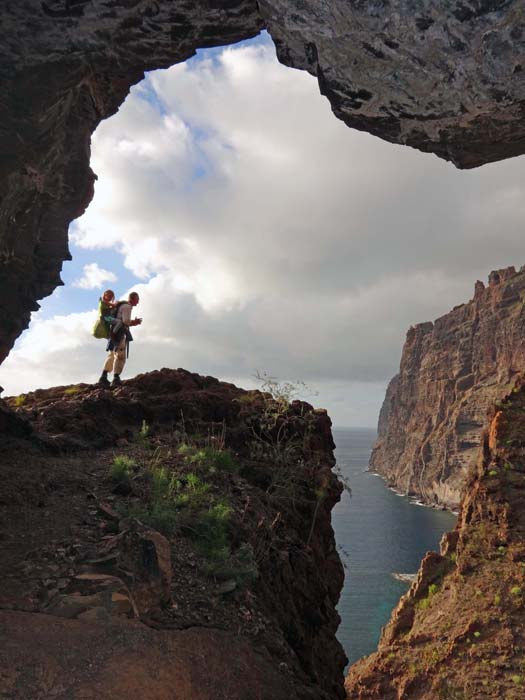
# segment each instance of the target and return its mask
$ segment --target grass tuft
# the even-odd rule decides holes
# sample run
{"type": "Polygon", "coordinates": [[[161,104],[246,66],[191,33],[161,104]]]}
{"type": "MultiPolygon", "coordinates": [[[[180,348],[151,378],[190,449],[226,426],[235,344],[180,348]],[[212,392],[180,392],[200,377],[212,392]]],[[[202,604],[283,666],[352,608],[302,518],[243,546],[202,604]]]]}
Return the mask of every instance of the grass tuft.
{"type": "Polygon", "coordinates": [[[120,484],[125,483],[129,483],[131,478],[132,472],[136,465],[135,460],[124,455],[120,455],[115,457],[110,467],[109,474],[111,479],[116,483],[120,484]]]}

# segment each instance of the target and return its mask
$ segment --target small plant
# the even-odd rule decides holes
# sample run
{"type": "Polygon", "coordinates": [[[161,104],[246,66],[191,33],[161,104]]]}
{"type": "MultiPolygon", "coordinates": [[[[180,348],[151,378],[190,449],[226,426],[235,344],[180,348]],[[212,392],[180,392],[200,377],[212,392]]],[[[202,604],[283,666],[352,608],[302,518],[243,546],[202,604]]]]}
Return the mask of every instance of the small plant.
{"type": "Polygon", "coordinates": [[[162,502],[158,503],[152,502],[148,506],[140,505],[134,505],[127,510],[127,515],[136,518],[146,525],[158,531],[168,537],[172,535],[175,531],[178,523],[177,512],[171,503],[167,502],[162,502]]]}
{"type": "Polygon", "coordinates": [[[224,501],[219,501],[204,511],[201,511],[191,524],[187,526],[190,537],[197,547],[200,552],[209,559],[217,561],[225,561],[228,557],[230,553],[229,542],[229,523],[232,510],[230,506],[224,501]]]}
{"type": "Polygon", "coordinates": [[[277,467],[299,462],[304,452],[305,441],[313,428],[314,416],[308,412],[301,411],[297,413],[290,411],[292,402],[307,390],[306,384],[302,381],[290,382],[282,382],[266,373],[256,372],[255,377],[261,384],[262,410],[255,421],[251,426],[253,437],[251,452],[252,458],[256,460],[272,461],[277,467]]]}
{"type": "Polygon", "coordinates": [[[124,455],[120,455],[115,457],[110,467],[109,476],[115,483],[120,484],[129,483],[131,478],[132,471],[136,466],[136,462],[131,458],[124,455]]]}
{"type": "Polygon", "coordinates": [[[519,586],[515,586],[511,588],[510,593],[514,596],[520,596],[522,593],[522,588],[519,586]]]}
{"type": "Polygon", "coordinates": [[[473,634],[475,638],[479,638],[481,636],[481,632],[479,631],[475,631],[473,634]]]}
{"type": "Polygon", "coordinates": [[[232,455],[228,450],[222,450],[211,447],[206,447],[198,448],[183,443],[178,449],[178,453],[183,456],[185,461],[190,464],[204,469],[210,473],[221,472],[229,472],[233,473],[239,471],[239,466],[232,455]]]}
{"type": "Polygon", "coordinates": [[[489,476],[495,477],[493,476],[498,476],[498,471],[494,469],[492,469],[488,471],[489,476]]]}
{"type": "Polygon", "coordinates": [[[27,398],[25,394],[20,394],[19,396],[15,397],[14,402],[15,407],[19,408],[23,406],[27,398]]]}
{"type": "Polygon", "coordinates": [[[426,597],[418,601],[417,606],[419,609],[424,610],[430,607],[433,596],[438,592],[439,588],[438,584],[430,584],[428,587],[428,593],[426,597]]]}
{"type": "Polygon", "coordinates": [[[77,385],[73,385],[69,387],[67,387],[64,391],[64,395],[70,396],[78,393],[81,391],[81,387],[77,385]]]}
{"type": "Polygon", "coordinates": [[[494,604],[499,606],[501,603],[501,596],[498,594],[497,593],[494,597],[494,604]]]}
{"type": "Polygon", "coordinates": [[[209,485],[201,480],[197,474],[190,472],[185,476],[184,480],[180,479],[175,482],[175,487],[176,493],[175,498],[175,502],[178,507],[186,507],[193,512],[200,509],[204,506],[209,490],[209,485]]]}
{"type": "Polygon", "coordinates": [[[518,685],[523,685],[524,683],[524,676],[515,674],[517,675],[515,675],[512,676],[512,682],[518,685]]]}
{"type": "Polygon", "coordinates": [[[244,543],[224,561],[214,561],[209,564],[207,568],[207,573],[215,578],[224,580],[231,579],[235,580],[238,586],[248,585],[258,577],[258,568],[255,559],[253,548],[249,543],[244,543]]]}
{"type": "Polygon", "coordinates": [[[178,514],[174,496],[178,488],[178,482],[174,474],[170,474],[163,466],[155,466],[149,470],[151,481],[151,487],[149,503],[145,505],[135,505],[130,508],[129,515],[138,519],[147,525],[167,536],[173,535],[178,523],[178,514]]]}
{"type": "Polygon", "coordinates": [[[136,435],[135,440],[136,442],[144,447],[149,447],[150,443],[149,440],[150,432],[150,428],[146,420],[143,418],[140,429],[136,435]]]}
{"type": "Polygon", "coordinates": [[[218,471],[235,472],[239,471],[239,466],[230,452],[226,451],[213,450],[213,448],[207,448],[207,458],[212,465],[212,468],[218,471]]]}

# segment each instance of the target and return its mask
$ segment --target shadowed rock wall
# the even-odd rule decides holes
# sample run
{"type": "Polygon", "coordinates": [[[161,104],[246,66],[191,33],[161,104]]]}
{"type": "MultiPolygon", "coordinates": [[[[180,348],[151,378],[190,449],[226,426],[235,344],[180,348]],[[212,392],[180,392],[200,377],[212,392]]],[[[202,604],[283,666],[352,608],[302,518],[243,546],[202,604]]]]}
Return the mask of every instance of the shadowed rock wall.
{"type": "Polygon", "coordinates": [[[435,0],[334,0],[328,4],[312,0],[162,0],[20,0],[1,4],[0,96],[0,363],[39,305],[36,301],[50,294],[60,283],[61,262],[69,258],[67,231],[70,221],[82,214],[93,196],[94,173],[89,169],[90,136],[100,121],[115,113],[131,86],[142,79],[144,72],[186,60],[197,48],[225,44],[252,37],[265,26],[272,33],[281,62],[317,75],[322,93],[330,99],[334,113],[348,124],[392,142],[406,144],[451,160],[459,167],[472,167],[525,152],[525,82],[522,77],[525,44],[525,8],[520,0],[461,0],[445,3],[435,0]]]}

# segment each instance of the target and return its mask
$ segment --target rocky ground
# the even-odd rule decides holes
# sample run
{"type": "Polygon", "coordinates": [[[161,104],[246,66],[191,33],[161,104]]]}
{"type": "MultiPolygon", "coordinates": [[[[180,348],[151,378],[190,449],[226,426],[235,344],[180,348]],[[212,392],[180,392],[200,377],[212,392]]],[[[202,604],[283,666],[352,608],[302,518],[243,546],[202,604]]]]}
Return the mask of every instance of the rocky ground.
{"type": "Polygon", "coordinates": [[[425,558],[417,580],[401,601],[384,631],[376,653],[354,665],[346,681],[347,697],[351,700],[490,700],[521,700],[525,695],[525,388],[517,387],[494,409],[489,431],[483,435],[482,453],[467,483],[456,530],[442,538],[441,554],[431,553],[425,558]]]}
{"type": "Polygon", "coordinates": [[[341,490],[331,470],[334,464],[329,418],[300,402],[294,402],[279,419],[284,425],[277,450],[275,426],[265,433],[269,397],[178,370],[164,370],[132,379],[115,392],[85,385],[44,390],[5,401],[0,412],[1,446],[0,541],[2,549],[0,587],[0,696],[11,698],[114,698],[130,692],[133,697],[150,698],[186,698],[341,698],[344,655],[334,635],[338,620],[335,608],[343,578],[328,515],[341,490]],[[168,663],[173,654],[179,664],[168,663]]]}

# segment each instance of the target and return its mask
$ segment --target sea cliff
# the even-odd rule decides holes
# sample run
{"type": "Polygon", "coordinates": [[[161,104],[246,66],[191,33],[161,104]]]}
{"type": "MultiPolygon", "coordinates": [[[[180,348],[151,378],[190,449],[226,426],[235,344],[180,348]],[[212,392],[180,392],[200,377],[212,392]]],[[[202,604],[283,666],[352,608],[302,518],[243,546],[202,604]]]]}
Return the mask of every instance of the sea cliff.
{"type": "Polygon", "coordinates": [[[424,558],[416,580],[400,602],[382,633],[377,652],[352,666],[346,682],[347,700],[497,700],[522,700],[525,684],[525,391],[521,385],[512,390],[490,413],[487,430],[483,432],[477,460],[468,476],[456,529],[443,537],[440,553],[430,552],[424,558]]]}
{"type": "Polygon", "coordinates": [[[476,460],[488,412],[497,400],[507,394],[525,368],[525,311],[522,303],[525,290],[525,272],[509,268],[491,272],[487,287],[480,281],[476,282],[473,298],[433,322],[421,323],[409,329],[403,349],[399,372],[390,383],[379,419],[378,436],[370,461],[370,469],[384,477],[390,486],[430,504],[457,509],[466,483],[469,466],[476,460]]]}

